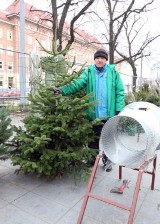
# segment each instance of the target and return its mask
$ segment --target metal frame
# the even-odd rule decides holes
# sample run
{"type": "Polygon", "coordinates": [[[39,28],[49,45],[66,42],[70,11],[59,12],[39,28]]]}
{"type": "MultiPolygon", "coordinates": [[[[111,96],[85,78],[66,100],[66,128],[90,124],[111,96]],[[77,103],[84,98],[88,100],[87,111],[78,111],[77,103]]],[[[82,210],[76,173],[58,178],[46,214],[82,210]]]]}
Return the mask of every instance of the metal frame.
{"type": "MultiPolygon", "coordinates": [[[[138,197],[139,192],[142,178],[143,173],[147,173],[152,175],[151,188],[151,190],[154,190],[155,175],[156,167],[157,155],[156,155],[151,159],[149,161],[145,161],[140,167],[139,169],[133,169],[138,171],[137,181],[136,184],[131,207],[128,207],[124,205],[108,199],[95,195],[91,193],[92,187],[96,173],[100,158],[100,156],[98,155],[95,162],[91,175],[87,188],[87,189],[83,202],[79,216],[77,224],[81,224],[82,222],[85,211],[89,197],[93,198],[120,208],[126,210],[130,213],[128,221],[128,224],[132,224],[133,222],[134,215],[138,197]],[[153,160],[153,169],[150,173],[150,171],[146,171],[148,166],[153,160]]],[[[122,177],[122,166],[119,166],[119,179],[123,178],[122,177]]]]}

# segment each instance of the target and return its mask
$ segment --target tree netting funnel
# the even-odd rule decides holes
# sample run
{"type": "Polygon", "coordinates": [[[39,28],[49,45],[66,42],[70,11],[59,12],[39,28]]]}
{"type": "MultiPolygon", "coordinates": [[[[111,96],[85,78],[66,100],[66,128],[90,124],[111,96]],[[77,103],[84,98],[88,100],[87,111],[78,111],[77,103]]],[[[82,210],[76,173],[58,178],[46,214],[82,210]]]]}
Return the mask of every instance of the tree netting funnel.
{"type": "Polygon", "coordinates": [[[160,146],[160,108],[151,103],[145,102],[136,102],[128,105],[121,112],[118,116],[114,116],[106,122],[103,128],[101,133],[99,147],[100,147],[100,151],[104,151],[105,153],[112,162],[119,165],[124,166],[131,168],[137,168],[145,162],[152,158],[155,154],[155,152],[160,146]]]}

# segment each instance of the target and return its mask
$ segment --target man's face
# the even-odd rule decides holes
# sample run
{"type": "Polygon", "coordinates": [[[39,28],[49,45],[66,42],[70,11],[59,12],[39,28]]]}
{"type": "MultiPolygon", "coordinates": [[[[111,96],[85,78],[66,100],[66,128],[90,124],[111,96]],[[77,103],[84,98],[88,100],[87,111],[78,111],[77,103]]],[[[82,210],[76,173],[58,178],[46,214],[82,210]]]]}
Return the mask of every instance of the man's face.
{"type": "Polygon", "coordinates": [[[98,69],[102,69],[106,63],[107,61],[105,58],[101,57],[96,57],[95,60],[95,64],[98,69]]]}

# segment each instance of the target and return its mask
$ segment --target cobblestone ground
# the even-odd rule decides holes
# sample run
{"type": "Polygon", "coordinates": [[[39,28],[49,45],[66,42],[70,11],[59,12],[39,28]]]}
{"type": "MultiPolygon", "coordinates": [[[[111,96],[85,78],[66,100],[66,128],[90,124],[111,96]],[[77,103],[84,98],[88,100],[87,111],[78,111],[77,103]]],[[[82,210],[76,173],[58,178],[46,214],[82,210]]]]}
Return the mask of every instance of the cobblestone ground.
{"type": "MultiPolygon", "coordinates": [[[[77,224],[77,222],[86,191],[88,182],[80,181],[75,183],[75,180],[68,176],[65,176],[60,179],[55,179],[47,181],[42,178],[36,178],[35,175],[26,175],[23,173],[15,174],[16,167],[12,165],[11,160],[0,161],[0,224],[77,224]]],[[[137,180],[137,171],[127,168],[123,168],[123,173],[122,180],[118,180],[119,169],[118,165],[113,165],[113,170],[110,172],[106,172],[103,168],[102,163],[100,160],[92,188],[92,193],[107,199],[121,203],[125,206],[131,206],[137,180]],[[121,185],[124,178],[130,180],[128,187],[125,189],[123,194],[116,194],[110,193],[110,190],[121,185]]],[[[160,150],[156,151],[157,157],[157,162],[155,184],[154,190],[151,190],[151,175],[144,173],[141,184],[133,222],[133,224],[160,224],[160,150]]],[[[122,209],[94,199],[95,198],[89,198],[83,219],[82,224],[127,224],[128,220],[129,212],[122,209]]],[[[23,121],[27,113],[15,113],[11,114],[12,124],[19,126],[23,126],[23,121]]],[[[151,163],[148,169],[152,168],[151,163]]]]}

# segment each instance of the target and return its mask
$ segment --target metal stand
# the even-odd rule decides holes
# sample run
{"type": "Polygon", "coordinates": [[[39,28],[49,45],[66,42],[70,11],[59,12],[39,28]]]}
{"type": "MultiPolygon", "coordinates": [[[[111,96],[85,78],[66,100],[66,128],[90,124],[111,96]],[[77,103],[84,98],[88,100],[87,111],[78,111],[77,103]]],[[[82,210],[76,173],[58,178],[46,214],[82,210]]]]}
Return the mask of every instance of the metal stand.
{"type": "MultiPolygon", "coordinates": [[[[85,211],[89,197],[99,200],[103,202],[107,203],[125,210],[129,211],[130,213],[128,221],[128,224],[132,224],[133,222],[134,215],[136,206],[142,178],[142,176],[144,172],[152,175],[151,189],[154,190],[155,174],[156,168],[156,164],[157,156],[156,154],[153,158],[148,161],[144,162],[140,167],[139,169],[133,169],[138,171],[138,175],[134,193],[131,207],[128,207],[124,205],[108,199],[92,194],[91,191],[95,176],[100,158],[100,156],[97,156],[93,169],[91,175],[88,185],[86,194],[85,195],[81,209],[78,220],[77,224],[81,224],[82,222],[85,211]],[[152,172],[146,171],[146,170],[148,166],[153,160],[153,168],[152,172]]],[[[119,179],[123,178],[122,177],[122,166],[119,166],[119,179]]]]}

